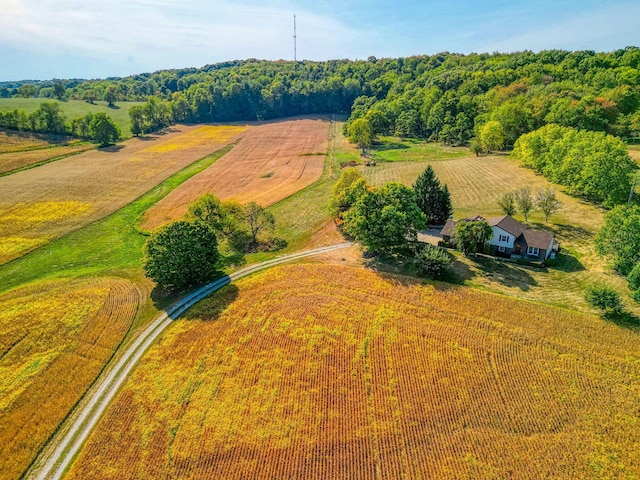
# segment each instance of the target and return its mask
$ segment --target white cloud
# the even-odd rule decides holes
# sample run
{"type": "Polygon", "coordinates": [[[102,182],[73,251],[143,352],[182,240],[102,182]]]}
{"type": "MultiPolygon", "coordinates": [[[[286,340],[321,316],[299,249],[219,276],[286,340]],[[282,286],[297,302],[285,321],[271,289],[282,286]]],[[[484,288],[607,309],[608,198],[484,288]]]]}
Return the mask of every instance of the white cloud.
{"type": "MultiPolygon", "coordinates": [[[[287,11],[281,8],[237,4],[229,0],[208,1],[142,0],[77,1],[73,0],[3,0],[4,5],[0,14],[0,47],[8,46],[41,54],[53,54],[63,52],[69,55],[114,61],[119,56],[123,62],[128,58],[138,65],[179,66],[196,66],[220,60],[239,58],[289,58],[293,56],[292,22],[293,10],[287,11]]],[[[355,41],[361,35],[334,19],[305,11],[297,11],[299,58],[319,58],[340,57],[345,45],[355,41]]]]}

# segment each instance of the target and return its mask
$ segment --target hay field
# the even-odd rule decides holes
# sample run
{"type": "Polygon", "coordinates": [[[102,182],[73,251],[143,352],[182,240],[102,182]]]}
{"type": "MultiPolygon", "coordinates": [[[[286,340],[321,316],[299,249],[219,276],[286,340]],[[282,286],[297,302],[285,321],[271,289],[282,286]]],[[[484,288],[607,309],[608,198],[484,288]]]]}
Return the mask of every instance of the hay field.
{"type": "Polygon", "coordinates": [[[330,122],[326,120],[305,118],[272,122],[254,127],[245,133],[234,149],[206,170],[195,176],[174,190],[144,215],[142,229],[151,230],[166,223],[180,219],[186,212],[188,205],[204,193],[211,192],[222,200],[233,199],[243,202],[254,201],[264,206],[272,205],[318,180],[323,173],[324,161],[326,154],[330,122]]]}
{"type": "Polygon", "coordinates": [[[54,146],[50,148],[37,149],[26,151],[7,153],[0,154],[0,175],[17,170],[36,165],[56,159],[61,159],[68,156],[93,149],[96,146],[88,144],[75,144],[77,145],[59,146],[54,146]]]}
{"type": "MultiPolygon", "coordinates": [[[[602,224],[603,216],[601,212],[590,204],[581,201],[562,193],[563,187],[551,183],[543,177],[526,168],[520,167],[518,162],[504,155],[472,156],[432,161],[421,161],[386,163],[380,163],[374,167],[360,167],[364,176],[374,185],[381,185],[393,181],[411,185],[430,163],[441,182],[448,185],[451,195],[455,219],[481,214],[486,217],[502,215],[496,200],[505,193],[528,185],[535,193],[538,188],[550,187],[556,190],[563,205],[562,210],[550,218],[557,223],[569,223],[597,231],[602,224]]],[[[545,217],[539,212],[533,212],[530,216],[530,220],[542,222],[545,217]]]]}
{"type": "Polygon", "coordinates": [[[637,478],[640,474],[640,355],[640,334],[593,317],[464,288],[442,285],[421,285],[409,279],[383,278],[370,271],[339,266],[297,265],[273,269],[231,285],[195,307],[169,329],[144,358],[97,427],[67,477],[71,479],[246,478],[328,479],[421,478],[456,479],[489,478],[637,478]]]}
{"type": "Polygon", "coordinates": [[[38,283],[13,290],[0,296],[0,478],[18,478],[100,372],[130,328],[140,301],[140,293],[133,284],[125,280],[107,278],[38,283]]]}
{"type": "Polygon", "coordinates": [[[168,133],[130,140],[116,147],[87,152],[0,178],[0,264],[21,256],[33,249],[71,231],[75,230],[109,214],[126,205],[176,172],[230,143],[245,127],[205,126],[177,126],[168,133]]]}

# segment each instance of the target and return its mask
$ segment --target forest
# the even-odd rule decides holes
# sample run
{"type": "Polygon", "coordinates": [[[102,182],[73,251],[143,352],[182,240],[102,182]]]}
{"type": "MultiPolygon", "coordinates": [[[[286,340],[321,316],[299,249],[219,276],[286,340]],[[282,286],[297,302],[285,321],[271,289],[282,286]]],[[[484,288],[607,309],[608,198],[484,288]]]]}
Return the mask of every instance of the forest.
{"type": "MultiPolygon", "coordinates": [[[[153,130],[174,122],[250,121],[316,113],[342,113],[350,115],[349,122],[364,116],[371,124],[375,134],[393,134],[413,136],[454,145],[466,145],[488,121],[499,121],[504,129],[506,146],[512,146],[521,135],[551,123],[581,130],[602,131],[630,141],[636,140],[640,132],[640,48],[627,47],[610,52],[548,50],[537,53],[526,51],[514,53],[470,54],[443,53],[413,57],[358,60],[306,61],[265,61],[253,59],[220,63],[197,68],[166,70],[127,77],[96,80],[54,80],[47,82],[0,82],[0,97],[34,96],[110,101],[151,101],[137,112],[138,133],[153,130]]],[[[29,130],[29,125],[16,123],[20,116],[14,113],[0,115],[0,127],[29,130]]]]}

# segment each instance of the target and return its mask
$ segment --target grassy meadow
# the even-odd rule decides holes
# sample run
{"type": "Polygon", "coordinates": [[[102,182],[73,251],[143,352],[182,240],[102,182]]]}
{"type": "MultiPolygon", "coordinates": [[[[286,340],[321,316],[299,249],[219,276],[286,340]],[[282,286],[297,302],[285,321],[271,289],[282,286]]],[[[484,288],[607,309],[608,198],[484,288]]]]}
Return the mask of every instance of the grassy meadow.
{"type": "Polygon", "coordinates": [[[640,393],[640,334],[595,317],[448,284],[424,284],[409,278],[385,277],[366,269],[321,265],[299,265],[270,269],[227,287],[198,304],[172,325],[134,371],[91,436],[67,478],[119,478],[125,470],[134,478],[277,478],[306,479],[349,478],[633,478],[640,474],[640,460],[637,400],[640,393]]]}
{"type": "Polygon", "coordinates": [[[60,101],[56,99],[40,98],[23,98],[13,97],[11,98],[0,98],[0,111],[5,111],[22,110],[27,113],[31,113],[39,108],[42,102],[56,102],[60,104],[62,111],[66,117],[66,123],[70,123],[75,117],[86,115],[88,113],[106,113],[114,122],[119,127],[124,138],[131,137],[130,121],[128,112],[131,106],[144,104],[144,102],[116,102],[114,107],[109,107],[106,101],[97,101],[93,104],[80,100],[70,100],[60,101]]]}

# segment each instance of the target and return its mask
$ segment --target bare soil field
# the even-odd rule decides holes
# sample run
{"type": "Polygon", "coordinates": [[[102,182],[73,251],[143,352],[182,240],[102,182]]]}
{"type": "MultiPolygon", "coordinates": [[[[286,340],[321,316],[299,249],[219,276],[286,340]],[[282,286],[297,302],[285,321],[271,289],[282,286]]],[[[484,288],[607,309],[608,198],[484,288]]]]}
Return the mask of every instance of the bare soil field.
{"type": "Polygon", "coordinates": [[[640,414],[637,401],[640,394],[640,333],[594,317],[466,288],[442,284],[426,285],[404,277],[383,277],[364,269],[317,264],[279,267],[232,284],[197,305],[167,330],[130,377],[88,441],[67,478],[136,479],[179,478],[271,479],[490,478],[633,478],[640,476],[640,414]]]}
{"type": "Polygon", "coordinates": [[[126,205],[174,173],[195,161],[208,155],[230,143],[247,128],[240,126],[175,126],[164,134],[129,140],[114,147],[87,152],[0,178],[0,264],[20,256],[52,239],[79,228],[107,215],[126,205]]]}
{"type": "Polygon", "coordinates": [[[166,223],[180,219],[186,212],[187,206],[204,193],[212,193],[222,200],[233,199],[243,202],[255,201],[263,206],[268,206],[281,200],[309,185],[321,177],[327,148],[330,121],[319,119],[301,118],[272,122],[254,127],[247,131],[234,149],[206,170],[195,176],[174,190],[145,214],[143,218],[142,229],[151,230],[166,223]]]}
{"type": "Polygon", "coordinates": [[[39,283],[13,290],[0,296],[0,478],[19,478],[43,445],[95,379],[129,330],[138,308],[141,294],[132,283],[122,279],[97,278],[70,281],[66,280],[46,283],[39,283]]]}

